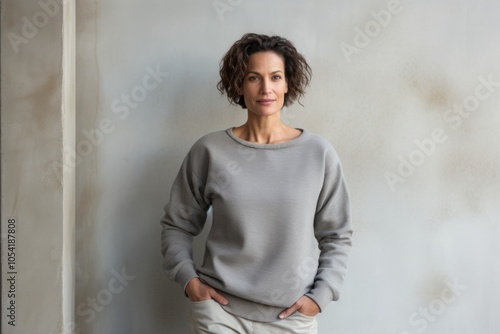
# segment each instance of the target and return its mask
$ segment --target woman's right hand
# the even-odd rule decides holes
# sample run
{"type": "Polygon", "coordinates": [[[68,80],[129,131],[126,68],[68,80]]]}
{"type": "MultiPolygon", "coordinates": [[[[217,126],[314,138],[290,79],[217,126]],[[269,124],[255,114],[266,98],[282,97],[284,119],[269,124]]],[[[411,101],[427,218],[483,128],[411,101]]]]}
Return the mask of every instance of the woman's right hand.
{"type": "Polygon", "coordinates": [[[195,277],[196,278],[191,279],[187,285],[185,291],[190,300],[194,302],[208,300],[213,299],[220,304],[227,305],[228,301],[212,287],[202,282],[199,278],[195,277]]]}

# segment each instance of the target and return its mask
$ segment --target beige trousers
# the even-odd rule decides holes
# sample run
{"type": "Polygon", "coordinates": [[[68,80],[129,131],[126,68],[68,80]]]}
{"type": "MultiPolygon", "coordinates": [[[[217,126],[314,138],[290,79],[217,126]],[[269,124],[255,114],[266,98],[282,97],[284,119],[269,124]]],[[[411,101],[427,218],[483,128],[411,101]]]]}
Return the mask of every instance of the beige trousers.
{"type": "Polygon", "coordinates": [[[227,312],[214,300],[208,300],[199,302],[190,302],[191,314],[191,334],[300,334],[318,334],[318,326],[316,318],[304,315],[297,312],[285,319],[269,323],[253,321],[233,315],[227,312]]]}

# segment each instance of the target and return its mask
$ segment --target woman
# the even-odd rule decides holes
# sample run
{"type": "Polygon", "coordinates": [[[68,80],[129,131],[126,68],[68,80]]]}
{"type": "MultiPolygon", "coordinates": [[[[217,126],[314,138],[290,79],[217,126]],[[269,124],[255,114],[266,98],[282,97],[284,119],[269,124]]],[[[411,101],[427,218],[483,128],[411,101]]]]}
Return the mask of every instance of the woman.
{"type": "Polygon", "coordinates": [[[326,140],[305,130],[286,126],[280,119],[280,110],[302,96],[311,76],[310,66],[289,41],[279,36],[246,34],[233,45],[221,61],[219,90],[227,95],[230,102],[247,110],[248,119],[243,125],[205,135],[194,144],[184,161],[174,182],[162,222],[162,250],[164,257],[164,268],[170,279],[180,283],[190,300],[192,333],[317,333],[316,315],[331,301],[337,299],[346,270],[347,253],[351,245],[352,226],[350,220],[348,195],[337,153],[326,140]],[[213,212],[213,223],[207,239],[203,264],[197,269],[192,260],[192,238],[202,231],[209,207],[213,212]]]}

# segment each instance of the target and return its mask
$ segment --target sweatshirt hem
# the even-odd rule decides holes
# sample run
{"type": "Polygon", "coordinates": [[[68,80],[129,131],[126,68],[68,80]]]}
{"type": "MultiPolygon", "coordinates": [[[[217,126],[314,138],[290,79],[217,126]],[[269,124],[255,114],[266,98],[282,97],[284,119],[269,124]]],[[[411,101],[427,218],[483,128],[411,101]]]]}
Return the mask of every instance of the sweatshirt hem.
{"type": "Polygon", "coordinates": [[[243,318],[253,321],[262,322],[272,322],[281,320],[278,317],[279,315],[286,307],[275,306],[267,305],[247,300],[218,290],[218,292],[226,298],[230,302],[226,305],[221,305],[225,311],[232,314],[237,316],[243,318]]]}

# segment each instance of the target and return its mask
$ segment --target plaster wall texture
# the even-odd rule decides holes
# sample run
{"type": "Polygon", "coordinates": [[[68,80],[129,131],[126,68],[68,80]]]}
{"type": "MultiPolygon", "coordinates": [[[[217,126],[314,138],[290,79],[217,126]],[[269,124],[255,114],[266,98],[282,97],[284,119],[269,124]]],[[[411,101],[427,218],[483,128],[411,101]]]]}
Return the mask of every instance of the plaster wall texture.
{"type": "Polygon", "coordinates": [[[67,166],[64,162],[75,140],[74,99],[74,2],[40,2],[19,0],[13,1],[1,1],[1,121],[2,251],[2,333],[58,333],[64,330],[63,324],[74,322],[74,232],[75,170],[67,166]]]}
{"type": "MultiPolygon", "coordinates": [[[[340,301],[331,304],[319,317],[320,333],[499,333],[500,323],[495,317],[500,305],[498,247],[500,186],[499,165],[500,45],[497,40],[499,4],[494,1],[308,1],[146,1],[86,0],[76,2],[76,119],[74,161],[76,176],[75,329],[82,333],[187,333],[187,301],[179,287],[168,281],[161,271],[159,222],[173,180],[184,157],[195,140],[206,133],[243,123],[246,112],[231,105],[216,90],[219,60],[232,43],[247,31],[282,35],[293,41],[313,67],[313,80],[305,99],[283,111],[283,121],[329,138],[342,159],[351,194],[355,234],[347,279],[340,301]]],[[[62,142],[60,109],[62,93],[51,82],[61,80],[60,64],[33,55],[58,53],[58,48],[46,42],[62,33],[49,25],[25,46],[37,51],[16,54],[17,66],[2,39],[2,77],[13,85],[2,85],[2,189],[19,189],[18,201],[5,200],[2,207],[17,213],[20,221],[44,221],[30,226],[34,238],[22,241],[40,266],[25,266],[24,300],[49,300],[60,310],[62,286],[49,287],[61,263],[61,240],[67,240],[56,222],[63,213],[50,206],[63,198],[59,183],[50,172],[49,162],[60,159],[61,149],[43,146],[48,141],[62,142]],[[18,113],[3,113],[12,105],[21,106],[18,113]],[[3,162],[20,161],[16,167],[3,162]],[[18,83],[16,77],[32,78],[18,83]]],[[[28,322],[46,324],[62,319],[56,310],[44,320],[32,315],[28,322]]],[[[37,3],[18,2],[19,17],[37,3]]],[[[196,257],[200,259],[204,236],[197,240],[196,257]]],[[[2,27],[21,23],[2,19],[2,27]]]]}
{"type": "Polygon", "coordinates": [[[245,112],[230,105],[216,90],[219,60],[234,41],[248,31],[287,36],[309,60],[314,73],[312,84],[302,102],[282,111],[285,122],[323,135],[334,144],[343,162],[352,195],[355,236],[348,277],[340,301],[329,306],[319,317],[320,333],[498,333],[500,324],[493,315],[500,305],[498,246],[495,239],[499,231],[499,153],[500,51],[497,39],[499,4],[492,1],[271,1],[150,1],[134,2],[80,1],[77,8],[77,142],[87,139],[81,132],[99,128],[100,121],[113,123],[77,169],[77,304],[87,311],[86,297],[96,297],[113,277],[112,270],[123,270],[134,279],[103,308],[75,316],[87,333],[104,330],[120,332],[183,333],[187,331],[187,302],[178,286],[167,281],[160,268],[159,222],[172,182],[187,151],[200,135],[245,122],[245,112]],[[158,81],[146,79],[152,70],[162,72],[158,81]],[[455,105],[466,105],[462,113],[452,111],[455,105]],[[144,79],[158,85],[145,90],[144,79]],[[404,159],[414,166],[398,168],[404,159]]]}

